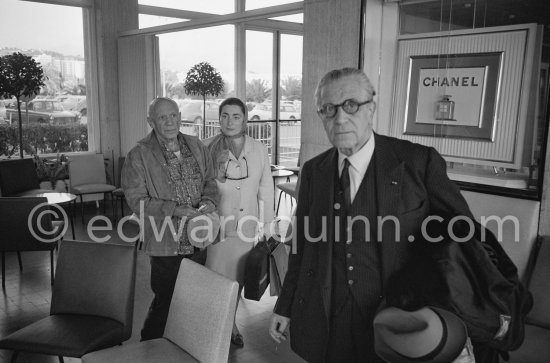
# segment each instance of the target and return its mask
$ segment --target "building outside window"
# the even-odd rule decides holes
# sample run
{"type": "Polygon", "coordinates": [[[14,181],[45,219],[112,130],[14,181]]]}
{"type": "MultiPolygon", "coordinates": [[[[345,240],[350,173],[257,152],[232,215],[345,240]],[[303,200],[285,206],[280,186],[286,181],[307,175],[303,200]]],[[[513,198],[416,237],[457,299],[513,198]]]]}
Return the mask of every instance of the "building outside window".
{"type": "MultiPolygon", "coordinates": [[[[88,86],[86,80],[86,61],[84,57],[83,8],[10,0],[5,0],[2,5],[3,15],[0,25],[0,56],[18,52],[32,57],[42,68],[46,77],[45,84],[33,100],[21,104],[22,116],[24,156],[87,151],[94,148],[89,146],[88,129],[89,119],[87,103],[88,95],[88,86]]],[[[19,155],[18,128],[19,119],[15,98],[0,100],[0,158],[9,158],[19,155]]]]}

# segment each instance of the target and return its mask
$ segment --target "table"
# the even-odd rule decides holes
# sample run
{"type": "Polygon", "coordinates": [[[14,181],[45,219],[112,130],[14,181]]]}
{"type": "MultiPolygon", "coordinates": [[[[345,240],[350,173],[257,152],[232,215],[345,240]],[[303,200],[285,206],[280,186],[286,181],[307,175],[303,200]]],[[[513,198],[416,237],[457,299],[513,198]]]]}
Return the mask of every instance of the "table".
{"type": "Polygon", "coordinates": [[[23,197],[42,197],[46,198],[49,205],[57,205],[72,202],[72,211],[71,216],[69,221],[71,228],[73,241],[75,239],[74,222],[74,215],[76,195],[71,193],[50,191],[52,192],[35,191],[31,190],[23,193],[18,196],[23,197]]]}
{"type": "Polygon", "coordinates": [[[280,178],[286,177],[286,182],[290,182],[290,176],[294,175],[294,173],[292,171],[284,169],[277,169],[273,170],[272,168],[272,175],[274,182],[275,186],[277,184],[276,181],[280,178]]]}
{"type": "Polygon", "coordinates": [[[285,178],[286,176],[286,183],[290,182],[290,177],[295,174],[291,171],[284,169],[275,168],[275,170],[272,166],[272,174],[274,185],[274,204],[276,200],[277,190],[277,180],[281,178],[285,178]]]}

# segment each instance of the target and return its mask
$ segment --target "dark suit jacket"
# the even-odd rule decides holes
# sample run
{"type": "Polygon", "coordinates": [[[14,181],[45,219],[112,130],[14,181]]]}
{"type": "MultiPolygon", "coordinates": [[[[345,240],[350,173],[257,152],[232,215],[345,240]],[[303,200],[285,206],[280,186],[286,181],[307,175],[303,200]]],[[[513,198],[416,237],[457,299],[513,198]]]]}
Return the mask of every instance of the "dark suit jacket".
{"type": "MultiPolygon", "coordinates": [[[[290,326],[291,346],[294,351],[308,361],[323,361],[329,334],[329,319],[331,308],[332,275],[331,271],[334,218],[333,214],[334,196],[333,176],[336,171],[338,154],[336,149],[332,148],[305,163],[301,172],[301,182],[296,217],[297,248],[295,254],[291,254],[283,288],[274,310],[278,314],[291,318],[290,326]],[[308,236],[321,236],[324,218],[326,222],[326,240],[318,242],[308,242],[303,234],[306,222],[308,236]]],[[[383,294],[389,276],[406,261],[408,236],[416,234],[420,230],[423,219],[438,210],[473,217],[457,186],[447,178],[445,161],[435,149],[405,141],[375,134],[375,151],[372,159],[376,161],[377,216],[382,217],[395,217],[400,223],[396,234],[395,223],[388,221],[378,228],[379,247],[381,258],[380,264],[383,294]]]]}

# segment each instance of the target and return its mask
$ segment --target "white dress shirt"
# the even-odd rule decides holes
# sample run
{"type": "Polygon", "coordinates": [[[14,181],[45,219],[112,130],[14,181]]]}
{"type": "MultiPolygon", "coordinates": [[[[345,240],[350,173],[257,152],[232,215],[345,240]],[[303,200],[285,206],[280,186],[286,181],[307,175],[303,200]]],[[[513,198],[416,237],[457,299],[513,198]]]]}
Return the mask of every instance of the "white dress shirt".
{"type": "Polygon", "coordinates": [[[344,166],[344,162],[346,158],[349,160],[350,165],[349,170],[351,203],[353,201],[364,177],[373,155],[375,145],[374,136],[372,133],[371,136],[365,145],[355,153],[348,157],[344,154],[338,151],[338,167],[339,175],[341,175],[344,166]]]}

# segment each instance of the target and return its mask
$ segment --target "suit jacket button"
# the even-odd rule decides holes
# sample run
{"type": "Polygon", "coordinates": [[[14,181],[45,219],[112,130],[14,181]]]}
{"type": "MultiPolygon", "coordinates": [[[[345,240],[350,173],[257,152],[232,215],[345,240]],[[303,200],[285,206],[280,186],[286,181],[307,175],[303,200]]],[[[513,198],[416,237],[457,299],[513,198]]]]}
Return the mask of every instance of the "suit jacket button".
{"type": "Polygon", "coordinates": [[[350,285],[350,286],[354,284],[354,280],[350,280],[352,279],[348,280],[348,285],[350,285]]]}
{"type": "Polygon", "coordinates": [[[311,277],[312,275],[313,277],[313,270],[309,269],[311,270],[308,270],[307,275],[311,277]]]}
{"type": "Polygon", "coordinates": [[[301,306],[302,304],[303,306],[304,300],[303,298],[299,298],[298,302],[301,306]]]}

